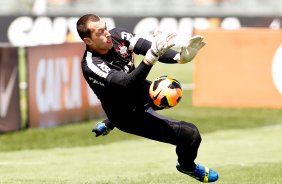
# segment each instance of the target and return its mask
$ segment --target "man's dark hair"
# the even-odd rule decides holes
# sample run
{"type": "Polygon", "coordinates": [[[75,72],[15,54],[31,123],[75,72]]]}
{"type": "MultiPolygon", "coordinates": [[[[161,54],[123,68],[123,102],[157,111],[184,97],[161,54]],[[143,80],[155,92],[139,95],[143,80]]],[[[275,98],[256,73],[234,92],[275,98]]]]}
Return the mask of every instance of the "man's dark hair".
{"type": "Polygon", "coordinates": [[[86,37],[90,36],[90,31],[87,27],[87,23],[91,21],[96,22],[100,20],[100,17],[96,15],[92,14],[86,14],[79,18],[79,20],[78,20],[76,25],[77,27],[77,31],[81,39],[85,38],[86,37]]]}

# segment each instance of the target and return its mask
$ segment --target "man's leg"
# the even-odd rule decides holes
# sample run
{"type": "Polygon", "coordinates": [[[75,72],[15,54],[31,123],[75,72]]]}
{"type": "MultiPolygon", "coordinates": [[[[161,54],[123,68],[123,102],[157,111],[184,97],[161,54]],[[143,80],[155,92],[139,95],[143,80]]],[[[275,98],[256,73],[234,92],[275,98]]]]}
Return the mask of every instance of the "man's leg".
{"type": "Polygon", "coordinates": [[[192,177],[200,181],[205,182],[212,182],[217,180],[218,176],[216,172],[211,169],[198,164],[196,165],[194,161],[196,159],[199,146],[201,142],[201,137],[199,132],[197,128],[194,124],[173,119],[168,118],[164,116],[157,114],[152,108],[148,108],[145,112],[140,113],[136,113],[135,119],[120,126],[118,124],[116,127],[126,132],[137,135],[154,140],[175,145],[176,145],[176,153],[178,157],[178,161],[176,166],[179,171],[192,177]]]}
{"type": "Polygon", "coordinates": [[[178,162],[185,168],[194,168],[195,166],[194,160],[196,158],[199,145],[200,145],[201,139],[199,132],[196,126],[191,123],[180,121],[163,116],[156,113],[153,109],[149,107],[146,111],[141,113],[137,113],[135,117],[131,122],[125,123],[122,125],[116,125],[117,128],[121,130],[132,134],[141,136],[150,139],[162,142],[171,144],[176,145],[176,151],[178,158],[178,162]]]}

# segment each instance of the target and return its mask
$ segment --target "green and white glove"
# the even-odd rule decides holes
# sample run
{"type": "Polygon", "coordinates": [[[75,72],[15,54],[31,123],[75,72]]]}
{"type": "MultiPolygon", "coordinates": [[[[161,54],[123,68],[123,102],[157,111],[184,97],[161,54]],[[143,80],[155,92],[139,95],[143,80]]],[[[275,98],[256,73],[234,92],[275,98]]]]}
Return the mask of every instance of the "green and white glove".
{"type": "Polygon", "coordinates": [[[176,37],[176,33],[172,33],[164,32],[165,33],[160,33],[155,36],[150,49],[147,52],[144,59],[145,61],[146,62],[152,65],[158,60],[160,56],[161,56],[169,49],[175,45],[175,42],[174,38],[176,37]]]}
{"type": "Polygon", "coordinates": [[[205,46],[206,43],[203,41],[204,37],[199,35],[198,35],[191,37],[192,38],[188,41],[188,45],[186,46],[181,46],[180,51],[180,53],[176,54],[177,55],[173,58],[180,64],[184,64],[189,62],[193,60],[193,59],[197,54],[200,49],[204,46],[205,46]]]}

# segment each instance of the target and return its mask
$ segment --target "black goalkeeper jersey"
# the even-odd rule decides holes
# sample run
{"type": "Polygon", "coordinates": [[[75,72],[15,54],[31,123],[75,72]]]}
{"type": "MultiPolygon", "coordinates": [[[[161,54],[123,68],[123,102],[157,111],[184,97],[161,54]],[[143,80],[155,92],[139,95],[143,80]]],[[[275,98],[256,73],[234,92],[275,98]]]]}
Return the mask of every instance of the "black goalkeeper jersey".
{"type": "MultiPolygon", "coordinates": [[[[82,69],[85,79],[100,101],[105,112],[111,122],[117,122],[125,120],[127,117],[131,117],[131,113],[144,109],[144,105],[147,103],[148,85],[146,78],[152,66],[149,66],[142,62],[136,68],[133,59],[133,53],[138,54],[145,55],[151,46],[152,43],[131,33],[124,29],[119,28],[115,28],[110,31],[113,44],[113,48],[106,54],[102,55],[95,52],[91,52],[86,48],[82,61],[82,69]]],[[[167,63],[177,63],[173,59],[176,54],[174,50],[170,50],[159,59],[159,61],[167,63]]]]}

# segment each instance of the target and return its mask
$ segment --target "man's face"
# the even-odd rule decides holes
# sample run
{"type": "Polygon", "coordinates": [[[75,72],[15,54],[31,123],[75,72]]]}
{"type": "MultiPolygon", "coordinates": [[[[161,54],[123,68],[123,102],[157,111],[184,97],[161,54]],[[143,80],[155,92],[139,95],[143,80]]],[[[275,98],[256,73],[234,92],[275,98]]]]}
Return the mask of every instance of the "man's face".
{"type": "Polygon", "coordinates": [[[90,36],[86,38],[83,39],[86,44],[88,45],[91,50],[97,52],[101,54],[106,54],[113,46],[111,35],[107,29],[105,21],[101,19],[100,21],[96,22],[90,22],[88,23],[88,27],[90,31],[90,36]]]}

